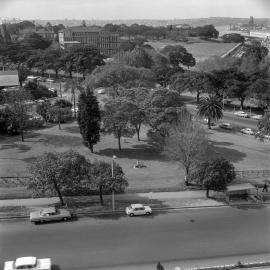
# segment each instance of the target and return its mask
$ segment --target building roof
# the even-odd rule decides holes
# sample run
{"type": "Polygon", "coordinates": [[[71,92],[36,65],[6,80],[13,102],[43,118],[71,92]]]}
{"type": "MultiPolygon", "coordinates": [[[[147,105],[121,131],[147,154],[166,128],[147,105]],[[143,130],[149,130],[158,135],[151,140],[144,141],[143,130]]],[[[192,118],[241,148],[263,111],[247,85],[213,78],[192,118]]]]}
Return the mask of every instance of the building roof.
{"type": "Polygon", "coordinates": [[[17,86],[19,85],[18,74],[18,72],[16,71],[1,71],[0,74],[0,87],[4,87],[17,86]]]}
{"type": "Polygon", "coordinates": [[[253,189],[255,189],[255,186],[251,185],[253,184],[247,183],[242,183],[244,184],[239,184],[231,185],[227,187],[227,192],[240,191],[248,190],[253,189]]]}
{"type": "Polygon", "coordinates": [[[80,32],[98,32],[102,31],[102,28],[97,26],[72,26],[74,27],[70,27],[63,30],[64,31],[80,32]]]}
{"type": "Polygon", "coordinates": [[[21,257],[16,259],[15,266],[17,268],[21,266],[29,265],[33,266],[36,265],[36,261],[37,261],[36,257],[28,256],[30,257],[21,257]]]}
{"type": "Polygon", "coordinates": [[[35,33],[40,34],[45,33],[54,34],[54,32],[53,31],[49,31],[45,29],[40,29],[35,31],[37,32],[35,33]]]}

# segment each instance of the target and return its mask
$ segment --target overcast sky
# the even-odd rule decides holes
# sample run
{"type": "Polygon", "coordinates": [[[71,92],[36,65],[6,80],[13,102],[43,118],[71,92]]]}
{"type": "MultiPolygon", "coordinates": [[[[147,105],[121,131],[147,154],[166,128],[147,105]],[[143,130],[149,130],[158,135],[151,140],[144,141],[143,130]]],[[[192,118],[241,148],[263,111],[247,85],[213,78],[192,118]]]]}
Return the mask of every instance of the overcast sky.
{"type": "Polygon", "coordinates": [[[179,19],[205,17],[216,17],[220,16],[229,17],[250,17],[248,16],[270,18],[270,0],[0,0],[0,17],[12,17],[24,19],[73,19],[71,18],[80,19],[179,19]]]}

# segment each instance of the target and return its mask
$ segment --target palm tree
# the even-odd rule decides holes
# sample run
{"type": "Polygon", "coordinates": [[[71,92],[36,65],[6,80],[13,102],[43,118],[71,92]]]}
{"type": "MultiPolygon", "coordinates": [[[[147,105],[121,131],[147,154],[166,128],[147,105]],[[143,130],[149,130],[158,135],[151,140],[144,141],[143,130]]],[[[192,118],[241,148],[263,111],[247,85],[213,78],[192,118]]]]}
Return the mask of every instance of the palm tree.
{"type": "Polygon", "coordinates": [[[207,118],[208,128],[211,129],[211,120],[215,120],[216,121],[222,118],[223,117],[222,104],[221,99],[215,96],[208,96],[210,97],[205,97],[201,98],[199,103],[198,106],[198,114],[200,117],[204,117],[207,118]]]}

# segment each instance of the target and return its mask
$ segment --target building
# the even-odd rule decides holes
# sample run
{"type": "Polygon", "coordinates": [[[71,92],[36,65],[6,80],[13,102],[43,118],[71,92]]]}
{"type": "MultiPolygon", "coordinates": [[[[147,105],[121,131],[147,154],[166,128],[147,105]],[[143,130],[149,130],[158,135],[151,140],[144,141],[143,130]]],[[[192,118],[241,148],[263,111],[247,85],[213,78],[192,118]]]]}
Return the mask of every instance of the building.
{"type": "Polygon", "coordinates": [[[59,42],[62,49],[67,49],[73,46],[82,45],[82,46],[93,45],[97,47],[103,55],[107,57],[113,55],[118,51],[119,47],[119,34],[113,34],[109,32],[104,30],[100,27],[94,26],[76,26],[74,27],[66,28],[59,32],[59,42]]]}
{"type": "Polygon", "coordinates": [[[1,24],[0,27],[0,43],[1,41],[3,42],[7,42],[11,40],[10,34],[8,32],[5,24],[1,24]]]}
{"type": "Polygon", "coordinates": [[[53,31],[49,31],[45,29],[38,29],[40,30],[36,30],[35,33],[43,37],[43,38],[48,39],[48,40],[53,41],[55,37],[55,33],[53,31]]]}

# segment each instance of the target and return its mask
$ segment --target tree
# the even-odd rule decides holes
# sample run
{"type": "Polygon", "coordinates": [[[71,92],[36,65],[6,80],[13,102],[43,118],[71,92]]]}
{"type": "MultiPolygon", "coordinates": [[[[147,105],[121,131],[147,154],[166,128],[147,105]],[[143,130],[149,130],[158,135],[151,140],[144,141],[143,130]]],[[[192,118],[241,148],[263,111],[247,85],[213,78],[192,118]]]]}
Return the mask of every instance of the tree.
{"type": "Polygon", "coordinates": [[[46,153],[36,158],[33,162],[29,167],[29,169],[31,176],[30,180],[28,184],[28,188],[32,190],[34,196],[54,196],[56,193],[59,198],[62,206],[64,204],[63,195],[67,195],[73,193],[74,189],[82,190],[81,186],[83,181],[87,179],[88,175],[89,164],[85,158],[85,157],[76,152],[71,150],[61,153],[46,153]]]}
{"type": "Polygon", "coordinates": [[[96,96],[94,96],[92,91],[88,91],[87,93],[83,92],[79,95],[78,116],[77,121],[79,126],[81,135],[82,135],[84,144],[91,150],[91,153],[93,153],[93,145],[95,145],[100,139],[100,124],[101,118],[100,114],[99,105],[96,96]]]}
{"type": "Polygon", "coordinates": [[[121,88],[142,87],[155,86],[154,79],[154,74],[148,69],[143,68],[139,68],[128,66],[116,64],[106,64],[106,65],[99,67],[87,78],[85,84],[89,87],[93,89],[99,87],[108,87],[112,88],[116,96],[119,96],[121,88]]]}
{"type": "Polygon", "coordinates": [[[27,126],[27,119],[29,118],[27,112],[28,107],[27,102],[31,99],[31,95],[27,91],[22,88],[18,89],[20,90],[14,91],[10,91],[6,97],[5,96],[5,101],[8,105],[8,106],[10,113],[10,118],[9,120],[11,124],[18,127],[20,132],[22,142],[23,140],[24,142],[24,132],[27,126]]]}
{"type": "Polygon", "coordinates": [[[169,60],[169,61],[174,67],[178,67],[180,64],[189,67],[195,66],[196,62],[194,57],[189,53],[187,51],[183,46],[179,45],[174,46],[170,45],[167,45],[161,52],[167,56],[169,60]]]}
{"type": "Polygon", "coordinates": [[[205,132],[203,128],[196,122],[192,122],[191,116],[188,112],[184,111],[179,118],[178,124],[174,126],[171,130],[170,135],[165,140],[164,152],[169,158],[182,164],[185,169],[186,178],[186,184],[189,185],[189,181],[190,175],[191,170],[195,168],[198,163],[204,155],[207,147],[207,140],[205,132]]]}
{"type": "Polygon", "coordinates": [[[164,139],[169,135],[169,130],[172,125],[176,124],[179,118],[179,112],[181,112],[183,108],[183,102],[178,92],[162,88],[152,91],[149,97],[145,102],[144,106],[147,119],[147,123],[149,124],[153,131],[157,133],[164,139]]]}
{"type": "Polygon", "coordinates": [[[256,137],[258,137],[263,140],[265,135],[270,135],[270,111],[268,111],[270,110],[266,111],[263,117],[258,123],[258,127],[259,131],[256,135],[256,137]]]}
{"type": "Polygon", "coordinates": [[[47,48],[51,45],[51,41],[48,40],[44,38],[36,33],[31,33],[31,34],[26,36],[22,41],[22,45],[26,47],[30,47],[32,50],[36,50],[40,49],[43,50],[47,48]]]}
{"type": "Polygon", "coordinates": [[[71,95],[71,102],[72,100],[74,111],[74,115],[76,119],[76,90],[81,93],[83,91],[83,87],[81,83],[78,79],[70,79],[66,81],[64,91],[66,92],[70,91],[71,95]]]}
{"type": "Polygon", "coordinates": [[[243,43],[245,40],[244,36],[240,35],[242,34],[234,33],[228,33],[230,34],[225,34],[220,38],[222,38],[224,42],[229,43],[243,43]]]}
{"type": "Polygon", "coordinates": [[[209,197],[209,191],[211,190],[218,191],[222,191],[226,190],[227,185],[232,182],[235,178],[236,176],[233,164],[232,164],[227,160],[223,158],[216,158],[218,159],[211,160],[203,163],[199,165],[195,173],[194,177],[196,177],[198,182],[203,186],[206,188],[206,196],[209,197]]]}
{"type": "Polygon", "coordinates": [[[111,164],[104,161],[101,161],[95,160],[95,162],[91,165],[90,170],[90,184],[94,186],[99,190],[100,204],[104,205],[103,197],[103,193],[106,192],[111,192],[112,190],[116,192],[124,192],[125,188],[129,185],[125,177],[124,173],[122,169],[118,164],[114,164],[113,173],[113,179],[112,176],[112,168],[111,164]]]}
{"type": "Polygon", "coordinates": [[[19,83],[21,87],[23,86],[23,82],[25,81],[27,77],[30,73],[30,71],[24,66],[26,65],[20,65],[18,68],[18,75],[19,83]]]}
{"type": "Polygon", "coordinates": [[[49,118],[49,109],[51,105],[50,103],[46,101],[47,102],[44,102],[40,104],[37,105],[36,112],[40,115],[42,116],[46,123],[48,122],[49,118]]]}
{"type": "Polygon", "coordinates": [[[80,73],[82,74],[84,79],[87,71],[89,74],[98,66],[104,65],[103,59],[105,58],[102,56],[97,48],[93,46],[83,46],[81,47],[76,47],[71,50],[67,54],[66,58],[72,61],[73,62],[72,66],[75,71],[80,73]]]}
{"type": "Polygon", "coordinates": [[[218,38],[219,33],[215,28],[213,25],[206,25],[199,27],[195,27],[191,29],[191,36],[197,36],[208,39],[209,38],[218,38]]]}
{"type": "Polygon", "coordinates": [[[137,87],[139,88],[124,89],[122,92],[123,97],[127,99],[126,108],[127,113],[128,111],[129,117],[129,121],[132,127],[134,127],[136,131],[137,135],[137,140],[140,141],[140,133],[141,125],[145,122],[146,118],[146,115],[144,106],[145,100],[149,99],[150,91],[148,88],[143,88],[137,87]]]}
{"type": "Polygon", "coordinates": [[[130,126],[129,119],[129,114],[127,111],[127,103],[125,99],[121,98],[115,98],[117,99],[109,100],[105,103],[104,108],[102,112],[102,119],[104,131],[106,133],[113,134],[118,140],[118,148],[120,152],[121,150],[121,138],[122,136],[131,137],[135,134],[135,130],[130,126]]]}
{"type": "Polygon", "coordinates": [[[30,93],[33,98],[33,99],[38,100],[36,99],[47,98],[57,97],[57,91],[52,91],[48,90],[48,88],[44,85],[36,83],[38,82],[33,81],[29,81],[24,85],[24,89],[30,93]]]}
{"type": "Polygon", "coordinates": [[[211,120],[218,120],[222,118],[223,117],[222,104],[221,100],[218,98],[214,96],[211,96],[207,97],[201,98],[198,106],[198,114],[200,117],[204,117],[208,119],[207,124],[208,122],[208,128],[211,129],[211,120]]]}
{"type": "Polygon", "coordinates": [[[49,49],[49,48],[45,50],[43,54],[43,59],[46,66],[46,69],[50,69],[54,70],[55,74],[55,77],[58,78],[58,71],[65,67],[64,66],[63,56],[60,50],[61,49],[49,49]]]}
{"type": "Polygon", "coordinates": [[[190,72],[180,73],[174,76],[172,81],[171,83],[171,87],[180,93],[187,90],[191,92],[196,92],[197,96],[197,103],[199,103],[201,93],[205,93],[209,91],[212,86],[207,74],[203,72],[199,72],[194,71],[190,72]]]}
{"type": "Polygon", "coordinates": [[[59,131],[61,128],[61,122],[65,122],[69,117],[71,114],[72,103],[67,100],[63,99],[57,99],[53,105],[49,107],[49,121],[56,122],[58,123],[59,131]]]}

